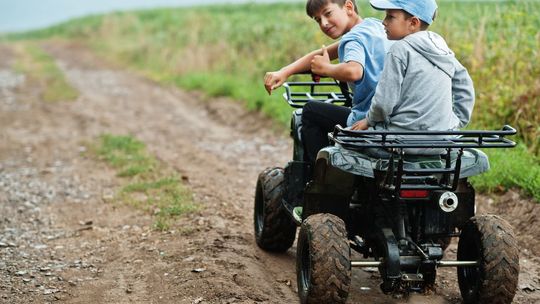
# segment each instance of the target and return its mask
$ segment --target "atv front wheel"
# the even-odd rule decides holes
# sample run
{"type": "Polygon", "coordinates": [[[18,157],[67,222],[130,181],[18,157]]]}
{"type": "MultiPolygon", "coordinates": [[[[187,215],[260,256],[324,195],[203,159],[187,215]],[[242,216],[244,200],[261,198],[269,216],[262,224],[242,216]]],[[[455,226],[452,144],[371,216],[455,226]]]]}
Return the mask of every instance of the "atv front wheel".
{"type": "Polygon", "coordinates": [[[287,215],[286,211],[282,205],[282,201],[284,190],[284,173],[282,168],[269,168],[260,173],[257,181],[254,205],[254,223],[256,243],[261,248],[268,251],[281,252],[285,252],[291,247],[294,242],[296,233],[296,225],[291,218],[287,215]]]}
{"type": "Polygon", "coordinates": [[[479,266],[457,267],[458,281],[464,303],[483,303],[487,304],[497,303],[502,304],[511,303],[516,291],[519,271],[519,252],[514,234],[510,225],[500,217],[493,215],[484,215],[471,218],[463,228],[459,240],[457,258],[463,261],[479,261],[479,266]]]}
{"type": "Polygon", "coordinates": [[[297,260],[296,265],[298,292],[301,304],[314,303],[345,303],[348,296],[351,278],[350,248],[348,242],[347,233],[344,222],[337,216],[330,214],[316,214],[308,217],[303,223],[299,235],[297,246],[297,260]]]}

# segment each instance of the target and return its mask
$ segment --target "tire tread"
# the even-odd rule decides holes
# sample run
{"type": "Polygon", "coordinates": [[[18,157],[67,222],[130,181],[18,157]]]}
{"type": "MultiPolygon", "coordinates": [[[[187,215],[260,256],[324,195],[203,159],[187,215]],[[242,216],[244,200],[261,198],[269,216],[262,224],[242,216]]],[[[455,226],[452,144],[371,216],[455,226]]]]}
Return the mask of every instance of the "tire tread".
{"type": "MultiPolygon", "coordinates": [[[[494,215],[484,215],[471,218],[461,234],[463,238],[465,233],[476,237],[480,245],[480,252],[481,268],[483,272],[477,295],[469,299],[464,299],[466,303],[477,303],[502,304],[511,303],[515,295],[518,281],[519,271],[519,251],[515,235],[510,224],[498,216],[494,215]]],[[[458,246],[458,257],[460,251],[458,246]]],[[[460,281],[460,289],[462,284],[460,281]]]]}
{"type": "MultiPolygon", "coordinates": [[[[304,241],[306,237],[310,239],[310,251],[312,267],[311,274],[311,288],[303,303],[345,303],[348,296],[351,281],[350,250],[347,239],[347,233],[344,222],[338,217],[330,214],[315,214],[306,219],[302,225],[301,236],[304,241]]],[[[297,267],[301,264],[297,262],[297,267]]]]}
{"type": "Polygon", "coordinates": [[[259,247],[265,250],[275,252],[285,252],[293,245],[296,235],[296,225],[286,212],[282,205],[282,199],[285,185],[283,168],[268,168],[259,175],[257,187],[262,187],[264,210],[263,228],[260,234],[255,233],[256,241],[259,247]]]}

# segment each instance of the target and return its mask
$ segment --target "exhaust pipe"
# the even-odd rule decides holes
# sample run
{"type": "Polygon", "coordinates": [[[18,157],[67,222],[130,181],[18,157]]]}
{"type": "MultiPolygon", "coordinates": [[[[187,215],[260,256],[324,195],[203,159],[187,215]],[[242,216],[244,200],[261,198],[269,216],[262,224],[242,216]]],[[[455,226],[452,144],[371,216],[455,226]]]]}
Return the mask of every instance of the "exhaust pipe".
{"type": "Polygon", "coordinates": [[[445,192],[440,196],[439,201],[439,205],[441,209],[445,212],[453,212],[458,206],[458,199],[455,193],[451,192],[445,192]]]}

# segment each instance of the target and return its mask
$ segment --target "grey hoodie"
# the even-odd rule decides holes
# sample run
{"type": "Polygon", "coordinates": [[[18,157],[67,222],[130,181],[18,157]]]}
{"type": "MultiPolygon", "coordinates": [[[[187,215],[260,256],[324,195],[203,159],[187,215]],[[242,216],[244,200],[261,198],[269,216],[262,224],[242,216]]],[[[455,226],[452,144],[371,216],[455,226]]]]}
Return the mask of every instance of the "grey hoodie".
{"type": "Polygon", "coordinates": [[[386,56],[384,67],[369,110],[366,117],[370,126],[376,129],[401,130],[437,130],[441,131],[458,129],[467,125],[470,119],[474,104],[474,90],[472,81],[467,71],[458,61],[441,36],[433,32],[421,31],[405,37],[393,44],[386,56]]]}

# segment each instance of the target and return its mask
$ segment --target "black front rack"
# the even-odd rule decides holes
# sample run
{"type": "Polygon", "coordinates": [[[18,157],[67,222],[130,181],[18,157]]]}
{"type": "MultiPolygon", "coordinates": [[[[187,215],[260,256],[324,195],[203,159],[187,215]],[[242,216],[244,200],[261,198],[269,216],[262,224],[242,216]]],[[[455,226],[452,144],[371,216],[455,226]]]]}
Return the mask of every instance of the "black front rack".
{"type": "Polygon", "coordinates": [[[352,94],[348,91],[346,83],[334,81],[335,82],[288,82],[283,85],[286,91],[283,96],[290,106],[296,108],[302,108],[307,102],[314,101],[326,102],[346,106],[351,106],[351,102],[352,94]],[[336,90],[331,92],[328,90],[336,90]]]}
{"type": "Polygon", "coordinates": [[[509,148],[514,147],[516,143],[504,137],[510,135],[515,135],[517,130],[506,124],[501,130],[493,131],[464,130],[460,131],[377,131],[373,130],[359,131],[349,130],[337,125],[333,133],[329,133],[329,139],[331,143],[338,144],[346,149],[363,152],[370,148],[383,149],[389,153],[388,166],[385,174],[384,187],[399,196],[399,190],[443,190],[456,191],[458,184],[461,167],[461,159],[464,148],[509,148]],[[419,169],[404,169],[404,161],[405,149],[442,149],[447,151],[443,155],[445,162],[445,167],[441,168],[419,169]],[[453,167],[451,154],[452,150],[457,150],[457,155],[453,167]],[[435,179],[433,175],[442,175],[440,179],[435,179]],[[425,177],[422,182],[418,183],[419,177],[425,177]],[[410,184],[405,181],[415,180],[417,182],[410,184]]]}

